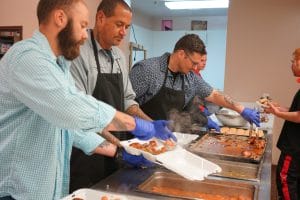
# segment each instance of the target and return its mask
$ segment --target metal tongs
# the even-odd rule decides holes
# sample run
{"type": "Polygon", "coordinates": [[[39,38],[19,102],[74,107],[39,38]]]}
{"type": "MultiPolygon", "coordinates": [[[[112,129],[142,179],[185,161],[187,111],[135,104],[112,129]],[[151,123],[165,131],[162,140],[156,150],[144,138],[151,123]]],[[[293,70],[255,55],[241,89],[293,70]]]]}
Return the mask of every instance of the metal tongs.
{"type": "Polygon", "coordinates": [[[251,144],[255,144],[256,142],[257,140],[258,142],[259,136],[259,135],[257,127],[256,127],[254,131],[253,123],[251,121],[249,131],[249,139],[248,143],[251,144]]]}
{"type": "Polygon", "coordinates": [[[252,137],[253,135],[253,122],[250,122],[249,135],[249,137],[252,137]]]}

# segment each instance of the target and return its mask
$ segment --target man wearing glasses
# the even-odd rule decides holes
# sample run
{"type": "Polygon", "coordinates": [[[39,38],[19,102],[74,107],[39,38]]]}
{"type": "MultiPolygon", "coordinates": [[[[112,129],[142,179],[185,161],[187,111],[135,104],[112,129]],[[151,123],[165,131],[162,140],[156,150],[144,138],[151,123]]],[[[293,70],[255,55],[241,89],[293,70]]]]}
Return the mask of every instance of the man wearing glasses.
{"type": "Polygon", "coordinates": [[[168,119],[169,112],[173,109],[180,111],[184,111],[191,103],[194,97],[198,96],[202,99],[236,111],[242,115],[246,120],[259,126],[259,113],[253,109],[246,108],[237,102],[233,101],[229,96],[221,93],[213,88],[200,77],[193,73],[193,69],[200,64],[202,56],[206,54],[206,48],[202,40],[195,34],[187,34],[178,40],[172,53],[166,53],[159,57],[150,58],[139,62],[135,64],[130,72],[130,77],[133,88],[136,94],[136,99],[143,111],[153,119],[168,119]]]}

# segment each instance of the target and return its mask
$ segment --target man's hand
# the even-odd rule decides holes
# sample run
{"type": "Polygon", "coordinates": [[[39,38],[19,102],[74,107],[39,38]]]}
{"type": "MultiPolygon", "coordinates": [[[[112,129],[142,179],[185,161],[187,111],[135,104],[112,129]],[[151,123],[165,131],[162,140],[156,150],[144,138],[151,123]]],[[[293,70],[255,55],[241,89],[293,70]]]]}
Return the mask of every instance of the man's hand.
{"type": "Polygon", "coordinates": [[[169,122],[165,120],[157,120],[152,122],[154,126],[155,131],[155,135],[154,136],[158,138],[163,140],[167,140],[171,138],[172,140],[176,142],[177,140],[177,139],[173,133],[168,129],[168,126],[169,122]]]}
{"type": "Polygon", "coordinates": [[[208,119],[206,127],[209,129],[214,129],[218,132],[220,132],[220,128],[217,123],[213,121],[210,117],[207,117],[207,121],[208,119]]]}
{"type": "Polygon", "coordinates": [[[260,115],[258,111],[253,109],[247,108],[243,108],[245,109],[241,112],[241,116],[246,120],[251,123],[253,123],[258,127],[260,127],[260,115]]]}
{"type": "Polygon", "coordinates": [[[146,140],[150,139],[155,136],[156,131],[153,123],[139,118],[138,117],[134,117],[136,126],[134,130],[133,130],[130,132],[138,138],[138,139],[142,140],[146,140]]]}
{"type": "Polygon", "coordinates": [[[122,157],[124,161],[134,167],[139,168],[151,167],[155,164],[154,163],[149,161],[146,159],[141,155],[138,156],[127,153],[124,149],[122,152],[122,157]]]}

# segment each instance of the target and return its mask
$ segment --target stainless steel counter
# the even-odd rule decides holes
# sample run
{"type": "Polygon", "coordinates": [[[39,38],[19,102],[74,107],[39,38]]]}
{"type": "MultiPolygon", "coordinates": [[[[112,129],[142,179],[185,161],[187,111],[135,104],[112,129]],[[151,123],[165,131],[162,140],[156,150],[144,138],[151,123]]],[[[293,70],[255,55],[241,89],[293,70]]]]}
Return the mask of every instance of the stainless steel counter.
{"type": "MultiPolygon", "coordinates": [[[[93,189],[112,192],[129,195],[129,199],[135,200],[150,199],[175,199],[173,198],[144,193],[137,191],[137,186],[143,182],[155,172],[160,171],[166,171],[166,169],[160,167],[156,167],[145,169],[137,169],[129,168],[125,167],[115,173],[109,177],[103,180],[94,186],[93,185],[93,189]]],[[[257,185],[258,189],[258,193],[257,198],[259,200],[266,200],[270,199],[271,189],[271,159],[272,135],[268,133],[267,137],[268,141],[264,157],[260,164],[261,166],[261,171],[260,182],[249,182],[252,184],[257,185]]],[[[214,179],[220,179],[229,180],[225,178],[208,177],[214,179]]],[[[238,179],[233,181],[239,181],[238,179]]]]}
{"type": "MultiPolygon", "coordinates": [[[[93,189],[112,192],[122,194],[128,195],[128,199],[133,200],[142,200],[149,199],[166,200],[174,199],[174,197],[170,198],[170,197],[161,196],[147,193],[139,192],[137,189],[138,185],[142,183],[154,173],[160,171],[166,171],[168,170],[157,166],[156,167],[145,169],[135,169],[126,167],[118,171],[112,175],[105,179],[99,182],[99,183],[92,187],[93,189]]],[[[261,124],[263,125],[262,129],[268,130],[266,137],[268,142],[266,148],[264,156],[262,160],[259,164],[261,168],[261,170],[259,182],[249,181],[244,181],[233,179],[230,180],[234,181],[238,181],[250,183],[257,186],[258,190],[257,197],[256,199],[261,200],[266,200],[270,199],[271,195],[271,181],[272,143],[272,136],[273,118],[271,115],[270,120],[267,124],[261,124]]],[[[229,180],[228,179],[224,178],[214,177],[209,176],[208,179],[218,179],[229,180]]]]}

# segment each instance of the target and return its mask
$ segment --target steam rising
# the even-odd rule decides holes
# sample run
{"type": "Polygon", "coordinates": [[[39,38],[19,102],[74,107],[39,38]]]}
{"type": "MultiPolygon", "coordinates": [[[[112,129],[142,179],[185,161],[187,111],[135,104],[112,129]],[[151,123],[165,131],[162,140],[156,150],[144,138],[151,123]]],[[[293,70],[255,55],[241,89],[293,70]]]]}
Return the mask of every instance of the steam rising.
{"type": "Polygon", "coordinates": [[[200,111],[199,107],[201,104],[201,100],[197,97],[195,97],[189,106],[185,109],[187,111],[180,112],[176,109],[172,109],[169,113],[168,118],[171,122],[169,126],[170,130],[174,131],[175,132],[192,133],[196,133],[200,131],[207,123],[207,119],[205,115],[200,111]]]}

